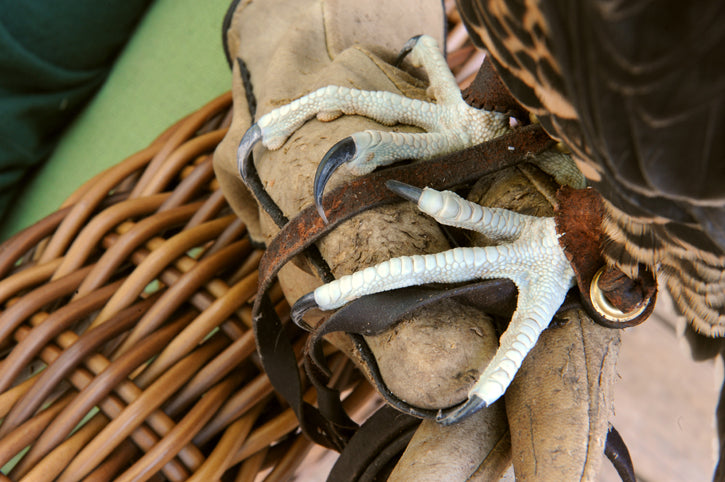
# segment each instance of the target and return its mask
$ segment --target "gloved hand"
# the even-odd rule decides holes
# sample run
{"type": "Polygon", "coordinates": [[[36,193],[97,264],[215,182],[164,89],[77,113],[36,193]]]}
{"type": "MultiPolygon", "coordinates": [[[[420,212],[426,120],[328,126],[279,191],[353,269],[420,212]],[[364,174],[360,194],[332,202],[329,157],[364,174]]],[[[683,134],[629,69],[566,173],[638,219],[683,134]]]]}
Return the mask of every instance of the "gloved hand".
{"type": "MultiPolygon", "coordinates": [[[[443,44],[443,14],[438,0],[393,2],[315,1],[268,0],[245,3],[235,9],[226,39],[233,69],[234,118],[229,133],[215,153],[215,172],[227,199],[257,242],[268,243],[280,229],[258,205],[239,176],[236,154],[240,139],[256,118],[301,96],[328,85],[397,92],[413,98],[427,99],[424,77],[404,62],[402,70],[390,65],[399,49],[411,36],[427,32],[443,44]]],[[[422,477],[465,480],[475,473],[487,477],[499,474],[513,460],[518,478],[556,479],[593,478],[599,468],[611,410],[611,392],[620,333],[597,326],[580,311],[568,312],[564,326],[545,331],[505,396],[505,405],[499,402],[448,428],[426,420],[393,475],[401,480],[422,477]],[[511,448],[507,448],[507,431],[511,431],[511,448]]],[[[388,389],[410,405],[435,410],[460,403],[497,348],[497,335],[489,317],[475,308],[451,301],[431,308],[423,308],[383,335],[366,337],[388,389]]],[[[407,202],[370,210],[346,222],[318,243],[319,250],[337,278],[396,256],[441,252],[451,246],[437,224],[407,202]]],[[[312,204],[312,184],[317,165],[329,148],[342,138],[364,129],[416,131],[408,126],[387,127],[359,116],[343,116],[331,122],[308,121],[276,152],[257,147],[254,163],[266,190],[288,219],[312,204]]],[[[278,278],[290,304],[321,284],[304,260],[298,259],[282,268],[278,278]]],[[[513,198],[526,198],[500,207],[531,210],[531,202],[546,205],[546,198],[520,171],[498,180],[496,189],[514,193],[513,198]]],[[[359,356],[346,335],[334,334],[330,340],[359,362],[359,356]]],[[[328,191],[347,182],[353,177],[342,170],[331,179],[328,191]]],[[[496,198],[480,186],[483,205],[496,198]]]]}

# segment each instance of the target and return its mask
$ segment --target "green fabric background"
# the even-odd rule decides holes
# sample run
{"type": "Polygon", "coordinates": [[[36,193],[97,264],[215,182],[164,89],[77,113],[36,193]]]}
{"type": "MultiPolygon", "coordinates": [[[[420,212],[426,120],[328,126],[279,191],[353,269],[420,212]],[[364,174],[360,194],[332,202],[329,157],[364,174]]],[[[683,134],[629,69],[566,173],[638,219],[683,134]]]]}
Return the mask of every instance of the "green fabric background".
{"type": "Polygon", "coordinates": [[[230,0],[156,0],[141,21],[135,33],[117,60],[108,78],[96,96],[63,135],[51,157],[27,186],[21,197],[14,202],[0,230],[0,239],[4,239],[55,211],[65,198],[89,178],[146,146],[167,127],[184,116],[231,88],[231,74],[226,62],[221,42],[221,25],[230,0]]]}
{"type": "Polygon", "coordinates": [[[63,130],[103,83],[111,68],[116,57],[134,30],[152,0],[71,0],[60,2],[53,0],[38,0],[24,1],[0,0],[0,120],[0,213],[5,211],[16,192],[21,180],[32,167],[47,159],[63,130]]]}

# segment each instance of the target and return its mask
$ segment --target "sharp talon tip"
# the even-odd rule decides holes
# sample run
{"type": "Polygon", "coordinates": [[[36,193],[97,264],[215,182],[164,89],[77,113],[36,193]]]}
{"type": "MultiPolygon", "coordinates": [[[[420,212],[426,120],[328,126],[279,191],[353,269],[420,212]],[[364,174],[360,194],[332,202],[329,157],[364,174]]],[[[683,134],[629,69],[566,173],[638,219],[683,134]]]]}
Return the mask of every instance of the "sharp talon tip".
{"type": "Polygon", "coordinates": [[[310,325],[303,320],[303,316],[310,310],[318,307],[318,306],[314,298],[314,293],[311,292],[299,298],[294,304],[291,309],[290,314],[291,319],[295,325],[306,331],[311,332],[315,330],[310,325]]]}
{"type": "Polygon", "coordinates": [[[481,398],[475,395],[471,395],[467,401],[446,414],[439,412],[439,413],[436,419],[439,423],[445,426],[451,425],[463,420],[489,405],[481,398]]]}
{"type": "Polygon", "coordinates": [[[419,188],[399,181],[393,180],[389,180],[385,183],[387,188],[399,196],[405,199],[417,204],[422,194],[423,190],[419,188]]]}
{"type": "Polygon", "coordinates": [[[353,160],[355,157],[357,150],[354,139],[350,137],[348,137],[336,143],[325,155],[318,165],[313,184],[313,197],[319,213],[323,220],[327,221],[322,205],[322,199],[325,187],[334,172],[341,166],[353,160]]]}
{"type": "Polygon", "coordinates": [[[321,203],[321,198],[320,201],[316,200],[316,205],[317,211],[320,217],[324,222],[325,224],[329,224],[329,221],[327,217],[323,207],[321,203]]]}
{"type": "Polygon", "coordinates": [[[251,154],[254,147],[262,138],[261,128],[255,123],[247,130],[242,138],[238,147],[237,154],[238,169],[242,178],[246,180],[250,171],[249,165],[252,161],[252,157],[251,154]]]}
{"type": "Polygon", "coordinates": [[[409,39],[404,45],[401,49],[393,64],[395,67],[399,67],[407,56],[413,49],[422,35],[418,35],[409,39]]]}

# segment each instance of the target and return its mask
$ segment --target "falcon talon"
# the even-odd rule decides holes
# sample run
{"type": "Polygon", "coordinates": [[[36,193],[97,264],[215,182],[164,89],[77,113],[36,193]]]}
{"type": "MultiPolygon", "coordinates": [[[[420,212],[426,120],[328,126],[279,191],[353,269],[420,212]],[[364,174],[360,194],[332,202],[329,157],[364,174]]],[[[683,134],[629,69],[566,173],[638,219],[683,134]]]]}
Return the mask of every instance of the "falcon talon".
{"type": "Polygon", "coordinates": [[[394,66],[399,68],[402,64],[405,59],[412,51],[417,44],[421,36],[420,34],[409,39],[404,45],[401,49],[393,64],[394,66]]]}
{"type": "Polygon", "coordinates": [[[245,172],[244,164],[254,144],[260,141],[269,150],[279,149],[293,132],[315,116],[321,121],[330,121],[344,114],[355,114],[371,118],[384,125],[405,124],[420,127],[425,132],[419,133],[378,131],[369,130],[355,133],[332,147],[323,159],[314,182],[314,199],[322,219],[326,218],[320,203],[325,185],[335,170],[344,164],[352,174],[363,175],[403,159],[430,159],[482,143],[510,131],[509,118],[504,114],[476,109],[466,103],[436,41],[431,36],[421,35],[410,40],[403,51],[409,53],[412,64],[423,68],[428,75],[430,92],[436,102],[413,99],[392,92],[366,91],[340,86],[327,86],[299,98],[260,117],[244,137],[238,152],[240,172],[245,172]]]}
{"type": "Polygon", "coordinates": [[[444,426],[452,425],[462,420],[488,406],[487,403],[475,394],[471,394],[468,399],[452,411],[445,414],[441,411],[439,411],[436,421],[444,426]]]}
{"type": "Polygon", "coordinates": [[[292,307],[290,313],[290,317],[294,324],[306,331],[313,332],[314,328],[306,322],[305,322],[303,318],[307,312],[318,307],[318,305],[315,300],[313,292],[304,295],[297,300],[292,307]]]}
{"type": "MultiPolygon", "coordinates": [[[[457,248],[441,253],[395,258],[335,280],[316,289],[298,310],[303,312],[306,304],[325,310],[336,309],[361,296],[426,283],[455,283],[478,279],[509,278],[518,288],[517,306],[495,356],[482,372],[469,393],[469,401],[451,418],[445,417],[451,423],[493,403],[503,395],[541,333],[549,324],[575,281],[574,272],[559,243],[554,219],[529,216],[498,208],[488,208],[469,202],[452,192],[410,186],[392,182],[387,187],[416,203],[419,209],[442,224],[481,232],[497,246],[457,248]]],[[[344,164],[352,174],[361,175],[403,159],[427,159],[485,142],[510,131],[508,115],[471,108],[465,101],[434,39],[423,34],[410,49],[411,63],[424,69],[429,79],[429,90],[436,102],[425,102],[389,92],[371,92],[335,86],[325,87],[270,112],[258,119],[259,132],[249,133],[254,140],[260,136],[267,149],[278,149],[294,131],[314,116],[325,122],[343,113],[366,116],[386,125],[399,123],[419,126],[425,133],[409,133],[374,131],[357,132],[333,146],[324,157],[316,174],[313,189],[314,202],[322,219],[326,220],[322,199],[325,186],[335,171],[344,164]]],[[[297,324],[302,317],[296,314],[297,324]]]]}
{"type": "Polygon", "coordinates": [[[347,137],[337,142],[333,147],[329,149],[320,162],[316,171],[313,186],[313,197],[318,212],[327,225],[328,221],[322,205],[322,198],[324,194],[324,189],[327,183],[335,171],[341,166],[350,162],[355,158],[357,152],[357,148],[353,138],[347,137]]]}
{"type": "Polygon", "coordinates": [[[417,204],[424,190],[421,189],[396,180],[390,180],[385,183],[387,188],[399,196],[409,201],[413,202],[417,204]]]}
{"type": "Polygon", "coordinates": [[[246,131],[241,140],[237,150],[237,160],[238,170],[242,178],[246,181],[250,170],[249,164],[252,162],[252,158],[251,154],[255,145],[262,140],[262,132],[259,126],[255,123],[246,131]]]}
{"type": "Polygon", "coordinates": [[[440,192],[429,188],[421,189],[394,181],[389,183],[390,188],[417,202],[418,208],[443,224],[474,230],[502,243],[496,246],[455,248],[442,253],[399,257],[388,260],[320,286],[312,294],[318,307],[323,310],[333,310],[365,295],[411,286],[437,282],[451,283],[482,279],[509,278],[518,288],[517,306],[507,329],[501,337],[499,348],[490,363],[482,372],[469,393],[469,400],[454,418],[444,418],[452,423],[499,399],[505,392],[529,351],[533,348],[541,332],[548,326],[575,280],[574,273],[557,239],[554,219],[524,215],[503,209],[483,207],[448,191],[440,192]]]}

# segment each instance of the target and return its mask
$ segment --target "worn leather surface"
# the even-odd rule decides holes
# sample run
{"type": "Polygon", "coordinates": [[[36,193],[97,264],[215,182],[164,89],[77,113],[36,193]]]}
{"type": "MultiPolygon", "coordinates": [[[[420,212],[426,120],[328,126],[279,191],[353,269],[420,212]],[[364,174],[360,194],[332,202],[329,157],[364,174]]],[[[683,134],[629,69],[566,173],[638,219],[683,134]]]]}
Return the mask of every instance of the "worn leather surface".
{"type": "MultiPolygon", "coordinates": [[[[426,32],[442,37],[440,4],[431,0],[431,9],[421,8],[418,1],[410,11],[425,12],[421,19],[386,16],[375,21],[379,29],[370,29],[370,45],[342,49],[349,42],[362,40],[354,27],[365,18],[345,14],[357,11],[315,1],[295,2],[274,0],[239,4],[229,31],[230,53],[244,62],[233,62],[235,111],[231,130],[215,154],[215,171],[226,196],[257,241],[269,243],[280,230],[253,202],[237,171],[236,149],[241,136],[252,121],[248,100],[253,98],[257,116],[327,84],[398,92],[417,98],[426,98],[425,83],[416,71],[396,69],[389,64],[398,49],[410,35],[426,32]],[[241,77],[242,65],[249,73],[245,87],[241,77]],[[334,34],[336,24],[345,34],[334,34]],[[333,12],[340,17],[331,22],[333,12]],[[387,50],[374,45],[392,46],[387,50]]],[[[593,323],[586,320],[575,329],[550,331],[557,343],[528,358],[531,364],[556,373],[566,369],[568,353],[592,354],[583,369],[607,367],[601,380],[586,376],[567,377],[568,390],[558,390],[558,385],[535,374],[517,377],[517,383],[530,389],[527,393],[506,395],[505,404],[513,410],[504,421],[500,411],[485,411],[479,415],[497,426],[508,424],[512,433],[535,433],[542,439],[534,447],[517,441],[503,458],[513,455],[518,474],[537,474],[541,468],[531,464],[540,451],[551,454],[573,449],[559,440],[561,434],[576,432],[576,449],[567,465],[556,469],[561,480],[588,478],[598,470],[611,404],[609,396],[583,397],[576,395],[594,390],[610,393],[618,333],[609,333],[607,358],[588,346],[593,323]],[[545,407],[572,406],[570,420],[528,416],[528,405],[543,397],[545,407]]],[[[390,389],[409,403],[431,409],[444,408],[460,402],[496,347],[490,338],[490,321],[470,306],[447,304],[444,317],[434,310],[422,309],[389,332],[365,338],[390,389]]],[[[444,251],[451,245],[437,225],[406,202],[373,209],[346,221],[318,242],[319,250],[337,277],[398,255],[444,251]]],[[[280,151],[255,150],[255,164],[263,185],[289,219],[311,206],[312,179],[318,162],[333,144],[353,132],[369,128],[391,129],[353,115],[327,123],[311,120],[294,133],[280,151]]],[[[477,441],[488,436],[501,440],[473,420],[451,427],[428,427],[416,438],[415,447],[425,447],[424,452],[413,452],[411,466],[424,457],[444,457],[451,466],[468,467],[456,476],[462,481],[500,465],[500,442],[479,444],[475,450],[451,450],[458,443],[465,443],[475,431],[477,441]]],[[[320,283],[304,260],[299,258],[279,271],[279,280],[290,302],[320,283]]],[[[359,360],[348,338],[341,336],[332,340],[359,360]]],[[[342,171],[332,178],[328,191],[350,180],[349,175],[342,171]]],[[[429,468],[425,473],[434,478],[451,476],[429,468]]],[[[394,126],[396,130],[415,130],[404,126],[394,126]]]]}

